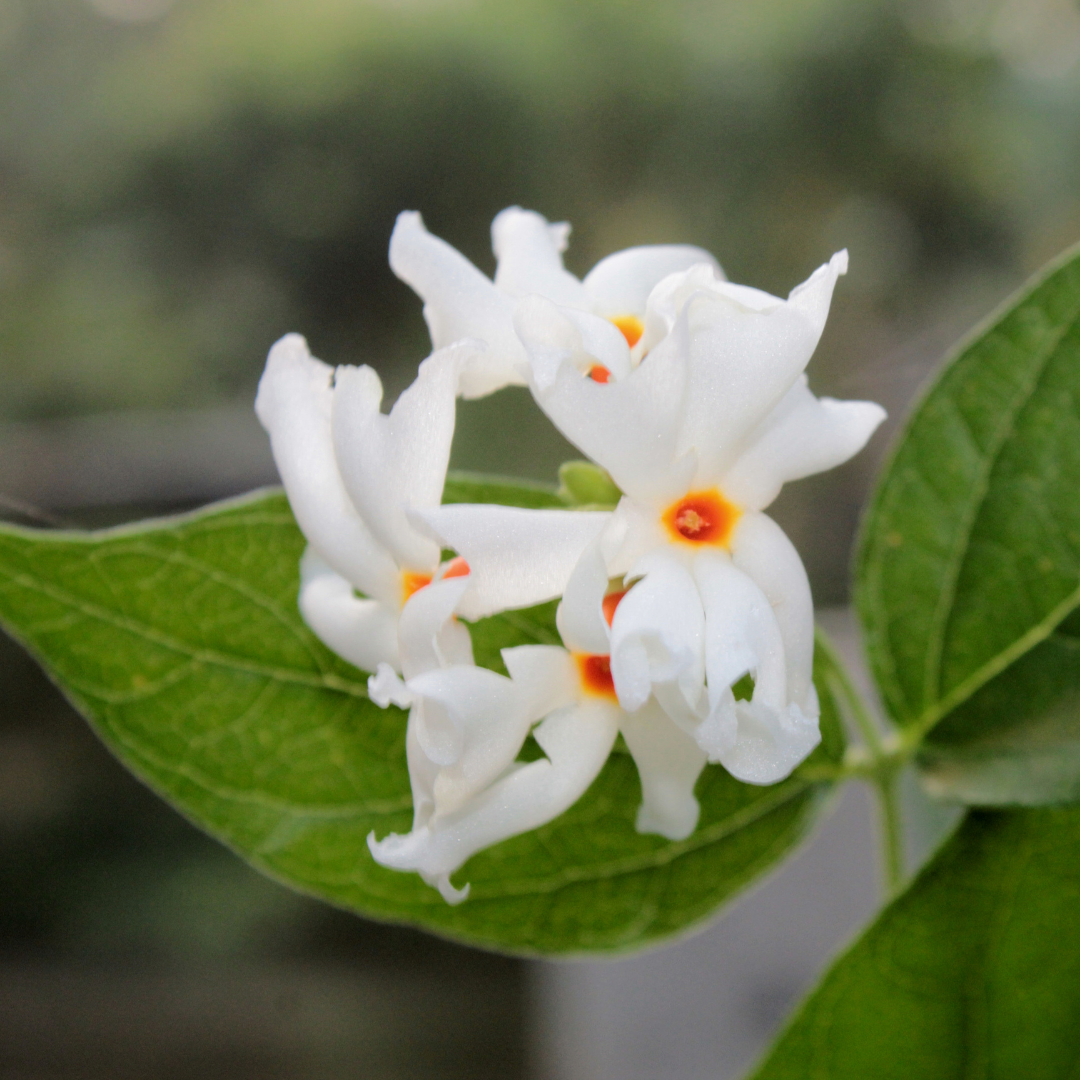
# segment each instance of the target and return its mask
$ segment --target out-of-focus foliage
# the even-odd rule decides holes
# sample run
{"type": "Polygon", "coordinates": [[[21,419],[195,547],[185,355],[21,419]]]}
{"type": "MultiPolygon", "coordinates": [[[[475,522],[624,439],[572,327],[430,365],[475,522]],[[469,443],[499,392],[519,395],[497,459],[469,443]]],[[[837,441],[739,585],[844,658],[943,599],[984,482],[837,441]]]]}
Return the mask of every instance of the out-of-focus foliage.
{"type": "Polygon", "coordinates": [[[965,297],[963,317],[985,303],[974,284],[996,293],[1076,235],[1080,216],[1073,180],[1080,161],[1080,114],[1076,112],[1080,18],[1067,0],[778,0],[757,4],[687,0],[665,5],[601,0],[174,0],[0,0],[0,411],[10,418],[148,405],[192,405],[251,392],[270,341],[286,330],[303,329],[327,359],[375,362],[400,387],[427,346],[417,302],[386,268],[385,248],[395,214],[405,206],[422,209],[432,227],[488,267],[488,221],[500,207],[518,201],[576,225],[569,263],[580,272],[610,249],[638,242],[685,239],[713,248],[734,278],[784,293],[839,246],[848,245],[854,262],[814,378],[824,390],[871,350],[878,357],[965,297]]]}

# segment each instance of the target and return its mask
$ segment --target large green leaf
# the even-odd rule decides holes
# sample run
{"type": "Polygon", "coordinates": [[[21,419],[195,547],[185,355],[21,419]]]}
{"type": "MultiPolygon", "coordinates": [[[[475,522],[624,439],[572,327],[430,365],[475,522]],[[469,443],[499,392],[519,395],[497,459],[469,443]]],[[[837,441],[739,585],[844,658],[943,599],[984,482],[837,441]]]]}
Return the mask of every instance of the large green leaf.
{"type": "Polygon", "coordinates": [[[896,900],[833,968],[799,1011],[754,1080],[1076,1080],[1080,1067],[1080,808],[973,812],[905,894],[896,900]]]}
{"type": "MultiPolygon", "coordinates": [[[[640,791],[631,759],[616,753],[579,805],[548,826],[477,855],[455,877],[473,884],[469,901],[453,909],[416,877],[377,867],[366,848],[367,834],[409,830],[412,811],[404,752],[404,713],[378,709],[366,699],[366,676],[333,656],[309,633],[296,612],[297,564],[304,543],[282,494],[268,491],[176,519],[90,534],[50,533],[0,526],[0,622],[35,655],[117,755],[152,787],[259,868],[290,885],[370,916],[415,924],[475,943],[521,953],[562,953],[631,948],[688,928],[776,862],[801,838],[821,808],[827,786],[797,778],[765,789],[739,784],[718,767],[708,768],[698,786],[703,818],[693,837],[678,843],[638,835],[632,828],[640,791]]],[[[498,667],[497,645],[555,639],[552,605],[479,623],[475,628],[478,661],[498,667]]],[[[515,499],[543,506],[553,492],[459,477],[447,488],[452,499],[515,499]]],[[[835,709],[823,682],[825,740],[816,760],[838,760],[844,749],[835,709]]]]}
{"type": "Polygon", "coordinates": [[[1080,638],[1069,623],[1078,621],[1075,616],[976,693],[940,723],[921,746],[917,760],[925,787],[934,795],[975,805],[1043,805],[1080,800],[1080,638]]]}
{"type": "Polygon", "coordinates": [[[866,631],[870,661],[888,709],[899,723],[923,732],[1043,640],[1080,601],[1080,258],[1075,249],[1053,266],[962,346],[912,417],[881,480],[862,535],[857,571],[857,601],[866,631]]]}

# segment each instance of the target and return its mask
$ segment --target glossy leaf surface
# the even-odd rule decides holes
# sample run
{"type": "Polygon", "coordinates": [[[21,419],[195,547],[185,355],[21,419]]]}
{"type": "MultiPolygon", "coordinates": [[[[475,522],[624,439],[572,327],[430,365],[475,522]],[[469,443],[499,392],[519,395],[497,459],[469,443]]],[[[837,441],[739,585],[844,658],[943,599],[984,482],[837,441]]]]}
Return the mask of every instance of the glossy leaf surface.
{"type": "Polygon", "coordinates": [[[938,725],[919,749],[918,762],[923,782],[931,795],[974,805],[1045,805],[1080,800],[1080,636],[1072,627],[1080,621],[1074,614],[1053,634],[988,683],[938,725]]]}
{"type": "Polygon", "coordinates": [[[754,1080],[958,1080],[1072,1080],[1080,1069],[1080,952],[1080,808],[973,812],[905,894],[892,903],[854,946],[833,967],[795,1017],[754,1080]]]}
{"type": "MultiPolygon", "coordinates": [[[[773,865],[802,837],[822,805],[826,787],[797,778],[765,789],[737,783],[719,767],[708,767],[697,788],[704,812],[696,833],[680,843],[639,835],[632,828],[641,791],[631,759],[616,753],[582,801],[551,825],[476,855],[454,878],[473,885],[469,901],[452,908],[415,876],[378,867],[367,852],[366,836],[410,829],[411,803],[404,751],[405,713],[377,708],[366,697],[366,676],[332,655],[309,633],[297,613],[298,562],[304,543],[282,494],[272,490],[179,518],[93,534],[63,534],[0,526],[0,620],[40,661],[122,761],[192,819],[261,869],[294,887],[369,916],[416,924],[459,939],[518,953],[559,953],[628,949],[686,929],[773,865]]],[[[474,628],[478,661],[498,667],[498,646],[557,639],[551,605],[486,620],[474,628]]],[[[558,505],[552,490],[458,476],[447,485],[452,500],[558,505]]],[[[817,760],[844,752],[836,712],[823,685],[825,739],[817,760]]]]}
{"type": "Polygon", "coordinates": [[[1080,258],[1073,250],[964,344],[915,412],[880,483],[864,527],[857,570],[857,601],[866,631],[869,657],[886,706],[899,723],[924,732],[1044,639],[1080,601],[1080,336],[1080,258]]]}

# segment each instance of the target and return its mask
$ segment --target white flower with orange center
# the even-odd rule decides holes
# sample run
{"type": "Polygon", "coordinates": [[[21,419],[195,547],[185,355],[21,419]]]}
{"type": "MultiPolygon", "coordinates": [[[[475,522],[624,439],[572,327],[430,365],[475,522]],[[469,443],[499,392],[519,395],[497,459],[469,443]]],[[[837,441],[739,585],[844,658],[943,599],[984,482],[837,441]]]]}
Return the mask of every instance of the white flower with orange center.
{"type": "MultiPolygon", "coordinates": [[[[410,524],[409,512],[440,505],[454,428],[458,376],[462,367],[482,346],[468,342],[438,351],[421,364],[415,382],[401,394],[388,416],[381,412],[382,385],[370,366],[332,368],[311,356],[304,338],[292,333],[272,347],[256,398],[256,413],[271,438],[273,454],[291,506],[309,545],[301,561],[300,611],[308,625],[329,648],[365,671],[375,671],[382,662],[402,670],[404,642],[398,632],[402,610],[431,585],[469,574],[464,559],[442,562],[439,544],[410,524]]],[[[448,610],[439,625],[430,627],[446,657],[471,664],[471,643],[466,628],[453,621],[448,610]]]]}
{"type": "Polygon", "coordinates": [[[481,397],[507,385],[526,385],[528,360],[513,327],[514,306],[519,298],[536,293],[564,306],[604,317],[618,328],[633,356],[639,355],[645,326],[646,302],[654,285],[671,274],[704,263],[718,275],[722,272],[713,257],[701,249],[685,245],[642,246],[618,252],[603,258],[581,281],[564,268],[562,258],[571,231],[568,223],[551,224],[538,213],[511,206],[497,215],[492,224],[492,242],[498,265],[493,282],[449,244],[427,232],[418,212],[400,214],[390,242],[390,264],[395,273],[420,295],[435,349],[465,338],[483,339],[489,349],[471,358],[461,376],[461,393],[468,398],[481,397]]]}
{"type": "MultiPolygon", "coordinates": [[[[692,789],[706,762],[706,754],[651,701],[632,715],[619,706],[607,654],[588,651],[608,643],[600,607],[594,613],[560,607],[559,628],[567,647],[537,645],[502,650],[510,679],[484,669],[459,665],[440,667],[431,651],[427,670],[400,681],[385,665],[369,682],[373,701],[411,708],[406,742],[414,806],[413,828],[409,833],[367,838],[374,860],[391,869],[417,872],[452,904],[467,897],[469,886],[455,887],[449,877],[478,851],[553,821],[581,798],[604,766],[620,730],[639,770],[643,799],[637,815],[637,830],[682,840],[693,831],[700,811],[692,789]],[[540,719],[532,733],[544,756],[532,761],[517,760],[533,722],[540,719]]],[[[607,581],[595,543],[581,565],[607,581]]],[[[403,627],[412,621],[412,610],[402,615],[403,627]]],[[[466,582],[448,583],[464,590],[466,582]]]]}
{"type": "MultiPolygon", "coordinates": [[[[627,590],[611,622],[609,654],[614,687],[622,708],[635,715],[654,699],[709,757],[746,782],[770,783],[786,777],[819,741],[817,701],[812,682],[813,614],[809,587],[800,558],[779,527],[762,512],[786,482],[838,465],[860,450],[885,415],[877,404],[816,399],[802,375],[823,330],[836,278],[846,270],[846,253],[839,253],[785,300],[723,280],[706,264],[672,275],[657,285],[648,299],[641,357],[635,362],[624,337],[608,320],[534,296],[519,302],[514,322],[530,361],[532,393],[567,439],[608,471],[624,495],[599,540],[606,575],[627,590]],[[733,687],[748,674],[753,682],[752,698],[737,701],[733,687]]],[[[484,582],[488,605],[522,594],[531,566],[557,538],[549,534],[533,545],[523,525],[513,546],[499,546],[495,508],[458,506],[423,513],[428,526],[463,555],[484,582]]],[[[577,573],[565,588],[564,607],[601,609],[608,581],[577,573]]]]}

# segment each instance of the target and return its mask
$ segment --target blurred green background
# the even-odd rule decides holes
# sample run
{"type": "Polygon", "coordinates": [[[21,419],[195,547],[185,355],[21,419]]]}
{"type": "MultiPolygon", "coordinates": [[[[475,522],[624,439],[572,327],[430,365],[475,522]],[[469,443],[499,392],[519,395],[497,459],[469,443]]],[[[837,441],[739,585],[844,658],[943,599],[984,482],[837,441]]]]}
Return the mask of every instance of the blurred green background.
{"type": "MultiPolygon", "coordinates": [[[[489,220],[514,202],[574,224],[568,267],[582,274],[607,251],[644,242],[694,242],[715,252],[731,278],[784,295],[840,246],[852,253],[810,380],[817,393],[881,400],[897,420],[948,344],[1047,259],[1080,236],[1080,9],[1068,0],[512,0],[0,0],[0,497],[75,521],[113,520],[204,501],[273,477],[250,407],[269,344],[286,331],[301,330],[325,361],[374,364],[393,399],[428,350],[419,302],[388,270],[385,251],[396,213],[419,208],[431,228],[490,271],[489,220]]],[[[2,1076],[359,1076],[356,1054],[400,1043],[341,1024],[320,1036],[278,1003],[273,979],[332,957],[350,972],[390,971],[414,985],[487,986],[504,1039],[489,1065],[462,1041],[459,1056],[383,1056],[377,1075],[523,1075],[528,1055],[522,968],[333,914],[266,884],[202,838],[121,773],[25,660],[5,646],[0,682],[0,954],[8,1002],[68,1000],[73,1042],[30,1034],[37,1013],[0,1023],[2,1076]],[[126,1002],[146,997],[145,984],[122,982],[140,965],[236,998],[228,979],[267,979],[265,1026],[283,1010],[299,1033],[287,1054],[272,1038],[187,1057],[165,1036],[142,1056],[111,1052],[87,1012],[101,990],[54,975],[103,964],[126,1002]]],[[[818,602],[842,603],[856,514],[888,436],[880,434],[859,461],[784,492],[775,512],[805,554],[818,602]]],[[[550,478],[567,450],[520,391],[461,407],[455,465],[550,478]]]]}

